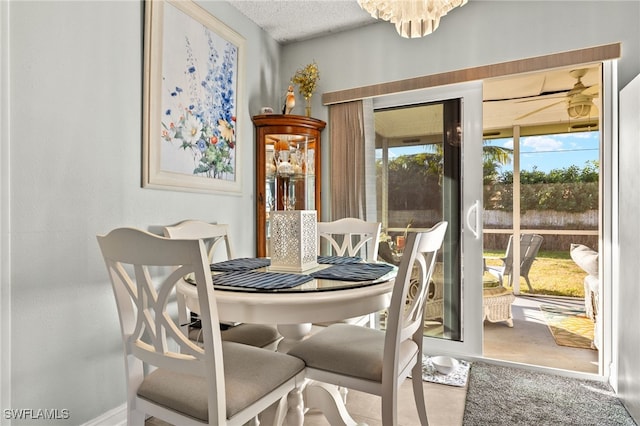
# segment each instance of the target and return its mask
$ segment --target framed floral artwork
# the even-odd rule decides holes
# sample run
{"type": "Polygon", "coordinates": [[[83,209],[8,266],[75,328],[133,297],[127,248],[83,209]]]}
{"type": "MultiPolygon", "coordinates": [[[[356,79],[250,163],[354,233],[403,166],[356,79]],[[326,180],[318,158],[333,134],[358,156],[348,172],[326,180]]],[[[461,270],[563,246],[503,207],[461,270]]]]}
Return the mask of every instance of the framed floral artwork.
{"type": "Polygon", "coordinates": [[[239,35],[192,1],[146,0],[145,5],[143,163],[142,187],[191,191],[241,193],[239,155],[242,148],[238,130],[238,113],[242,94],[244,39],[239,35]]]}

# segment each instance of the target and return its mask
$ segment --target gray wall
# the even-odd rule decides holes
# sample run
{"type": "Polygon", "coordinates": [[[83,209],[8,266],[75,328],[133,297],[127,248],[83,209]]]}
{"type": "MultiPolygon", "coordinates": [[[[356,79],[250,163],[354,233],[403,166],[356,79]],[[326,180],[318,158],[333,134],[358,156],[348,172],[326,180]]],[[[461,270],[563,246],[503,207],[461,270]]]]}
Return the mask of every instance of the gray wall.
{"type": "MultiPolygon", "coordinates": [[[[7,80],[11,91],[1,99],[2,113],[2,205],[0,209],[2,233],[2,366],[11,360],[11,383],[3,374],[2,408],[67,408],[73,417],[58,424],[80,424],[124,402],[123,368],[115,306],[94,236],[118,226],[155,227],[189,217],[229,223],[234,234],[233,242],[238,256],[254,255],[254,239],[253,128],[250,122],[239,124],[247,138],[241,142],[244,189],[240,197],[142,189],[140,185],[143,9],[141,1],[105,2],[12,1],[0,13],[8,13],[11,28],[3,27],[1,34],[8,34],[8,50],[2,49],[0,77],[7,80]]],[[[356,30],[280,47],[226,3],[200,1],[212,13],[246,38],[246,114],[252,116],[264,105],[277,107],[291,76],[297,68],[316,59],[321,73],[318,95],[313,98],[313,116],[326,120],[328,111],[320,105],[320,93],[492,63],[621,41],[624,55],[619,67],[620,87],[640,71],[640,2],[495,2],[473,1],[443,19],[440,29],[424,39],[406,40],[399,38],[390,24],[380,23],[356,30]]],[[[328,157],[324,150],[325,178],[328,157]]]]}
{"type": "MultiPolygon", "coordinates": [[[[139,1],[42,1],[14,1],[8,7],[10,25],[8,65],[11,95],[1,103],[10,110],[8,141],[3,139],[3,153],[11,154],[7,181],[3,181],[3,191],[11,192],[2,206],[3,236],[11,239],[2,265],[4,293],[10,292],[12,334],[9,342],[3,333],[3,362],[11,355],[11,395],[2,394],[2,408],[63,408],[71,411],[70,425],[82,423],[125,402],[122,350],[114,299],[95,237],[117,226],[151,227],[169,224],[189,217],[230,224],[234,249],[238,256],[255,256],[253,126],[250,120],[239,124],[246,139],[238,141],[244,189],[240,196],[233,196],[141,189],[143,3],[139,1]]],[[[253,24],[225,2],[204,4],[219,18],[246,38],[245,98],[239,101],[249,119],[262,105],[274,103],[271,97],[277,82],[280,47],[253,24]]]]}

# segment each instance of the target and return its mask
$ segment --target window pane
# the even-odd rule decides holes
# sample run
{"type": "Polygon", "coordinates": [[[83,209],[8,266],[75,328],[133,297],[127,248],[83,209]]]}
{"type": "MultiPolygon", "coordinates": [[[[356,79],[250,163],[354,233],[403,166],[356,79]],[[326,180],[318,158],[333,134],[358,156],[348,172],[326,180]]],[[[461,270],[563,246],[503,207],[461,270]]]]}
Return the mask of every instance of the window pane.
{"type": "Polygon", "coordinates": [[[513,176],[514,172],[513,165],[513,138],[507,138],[483,140],[483,227],[484,231],[483,240],[484,249],[495,250],[502,250],[506,247],[513,228],[513,176]],[[509,230],[502,232],[498,230],[509,230]]]}
{"type": "Polygon", "coordinates": [[[375,111],[376,135],[376,171],[377,215],[383,226],[383,240],[380,245],[379,254],[386,261],[398,263],[403,252],[405,239],[408,232],[428,229],[441,220],[448,221],[450,239],[445,243],[436,266],[430,285],[425,312],[425,335],[453,340],[461,340],[461,290],[459,232],[461,149],[460,118],[461,103],[459,98],[438,103],[375,111]]]}

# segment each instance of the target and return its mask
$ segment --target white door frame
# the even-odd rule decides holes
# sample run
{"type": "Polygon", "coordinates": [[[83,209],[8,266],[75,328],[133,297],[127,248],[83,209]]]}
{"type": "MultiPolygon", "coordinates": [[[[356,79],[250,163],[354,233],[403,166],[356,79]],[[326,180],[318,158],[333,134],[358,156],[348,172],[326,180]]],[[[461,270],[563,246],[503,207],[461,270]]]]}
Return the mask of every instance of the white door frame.
{"type": "Polygon", "coordinates": [[[618,79],[617,60],[603,61],[602,70],[601,110],[600,115],[602,144],[601,149],[600,172],[602,177],[601,182],[600,217],[602,222],[600,240],[599,272],[601,296],[599,302],[598,310],[602,312],[600,332],[601,348],[599,352],[599,374],[609,379],[613,389],[617,390],[618,343],[617,338],[619,327],[617,312],[619,285],[619,218],[619,180],[618,173],[619,169],[618,138],[618,79]]]}

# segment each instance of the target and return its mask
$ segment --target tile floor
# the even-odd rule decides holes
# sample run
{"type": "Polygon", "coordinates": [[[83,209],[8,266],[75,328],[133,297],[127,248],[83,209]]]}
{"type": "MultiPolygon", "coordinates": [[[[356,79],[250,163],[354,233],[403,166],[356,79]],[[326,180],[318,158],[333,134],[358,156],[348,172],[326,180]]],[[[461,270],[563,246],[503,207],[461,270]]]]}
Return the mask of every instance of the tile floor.
{"type": "MultiPolygon", "coordinates": [[[[423,382],[429,426],[449,426],[462,425],[466,394],[466,388],[423,382]]],[[[355,421],[372,426],[382,426],[380,414],[381,410],[380,398],[355,391],[350,391],[347,397],[347,407],[348,411],[355,421]]],[[[420,426],[413,395],[411,379],[407,379],[401,386],[399,394],[398,419],[398,426],[420,426]]],[[[310,412],[305,415],[304,426],[331,426],[322,414],[317,412],[310,412]]]]}
{"type": "MultiPolygon", "coordinates": [[[[423,382],[429,422],[429,426],[449,426],[462,425],[462,420],[466,395],[466,388],[449,386],[423,382]]],[[[383,426],[380,417],[380,398],[355,391],[350,391],[347,397],[347,409],[354,420],[360,423],[365,423],[370,426],[383,426]]],[[[399,396],[398,419],[398,426],[421,426],[418,417],[414,402],[411,379],[407,379],[401,386],[399,396]]],[[[304,426],[332,426],[321,413],[316,411],[307,413],[304,420],[304,426]]],[[[171,426],[167,423],[153,418],[146,421],[146,426],[171,426]]]]}

